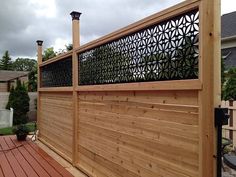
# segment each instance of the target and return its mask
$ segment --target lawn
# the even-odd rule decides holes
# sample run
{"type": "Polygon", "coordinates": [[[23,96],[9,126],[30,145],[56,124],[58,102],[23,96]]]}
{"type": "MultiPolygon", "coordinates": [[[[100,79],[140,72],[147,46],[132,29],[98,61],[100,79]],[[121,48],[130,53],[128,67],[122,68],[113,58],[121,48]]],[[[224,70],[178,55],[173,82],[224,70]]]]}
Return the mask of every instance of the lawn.
{"type": "MultiPolygon", "coordinates": [[[[10,135],[15,134],[13,132],[13,128],[15,127],[8,127],[6,128],[1,128],[0,131],[0,135],[10,135]]],[[[35,129],[35,123],[31,122],[30,122],[25,125],[29,128],[30,132],[33,132],[35,129]]]]}

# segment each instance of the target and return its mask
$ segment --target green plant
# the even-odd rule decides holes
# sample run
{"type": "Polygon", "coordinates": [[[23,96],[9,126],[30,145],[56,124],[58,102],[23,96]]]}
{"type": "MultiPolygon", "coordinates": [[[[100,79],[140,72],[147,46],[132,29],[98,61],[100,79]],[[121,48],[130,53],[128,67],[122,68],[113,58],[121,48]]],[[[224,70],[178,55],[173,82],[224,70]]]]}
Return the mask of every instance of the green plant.
{"type": "MultiPolygon", "coordinates": [[[[13,135],[14,134],[13,130],[16,130],[17,126],[13,126],[13,127],[0,128],[0,135],[13,135]]],[[[34,122],[30,122],[24,125],[29,129],[29,132],[34,132],[36,127],[35,128],[35,123],[34,122]]]]}
{"type": "Polygon", "coordinates": [[[6,108],[8,109],[12,108],[14,109],[13,118],[13,124],[15,125],[27,123],[28,119],[27,113],[29,110],[29,104],[30,98],[29,98],[27,90],[24,84],[21,84],[21,83],[18,79],[16,89],[12,88],[9,96],[9,100],[7,105],[6,108]]]}
{"type": "Polygon", "coordinates": [[[17,139],[21,141],[21,140],[25,140],[30,130],[29,129],[25,124],[21,124],[17,126],[15,127],[17,128],[13,129],[13,133],[16,134],[17,138],[17,139]]]}
{"type": "Polygon", "coordinates": [[[226,82],[224,89],[224,99],[227,100],[232,99],[236,100],[236,66],[235,68],[231,68],[228,72],[227,74],[228,76],[228,80],[226,82]]]}
{"type": "Polygon", "coordinates": [[[26,125],[27,124],[19,124],[21,125],[17,125],[13,130],[13,133],[16,134],[28,134],[30,130],[29,129],[26,125]]]}
{"type": "Polygon", "coordinates": [[[27,58],[17,58],[13,63],[13,70],[20,71],[32,71],[35,67],[36,65],[37,67],[37,61],[33,59],[27,58]]]}
{"type": "Polygon", "coordinates": [[[45,49],[43,53],[43,61],[45,61],[56,56],[56,52],[55,52],[53,47],[51,47],[46,49],[45,49]]]}
{"type": "Polygon", "coordinates": [[[37,64],[36,64],[29,73],[28,76],[28,90],[29,92],[33,92],[37,91],[37,64]]]}
{"type": "Polygon", "coordinates": [[[11,87],[8,101],[7,106],[6,104],[6,109],[10,109],[13,103],[13,102],[15,95],[14,96],[15,92],[15,91],[14,87],[11,87]]]}
{"type": "Polygon", "coordinates": [[[0,69],[3,70],[12,70],[13,69],[12,66],[12,59],[11,59],[8,51],[5,51],[4,55],[3,55],[1,60],[0,58],[0,69]]]}

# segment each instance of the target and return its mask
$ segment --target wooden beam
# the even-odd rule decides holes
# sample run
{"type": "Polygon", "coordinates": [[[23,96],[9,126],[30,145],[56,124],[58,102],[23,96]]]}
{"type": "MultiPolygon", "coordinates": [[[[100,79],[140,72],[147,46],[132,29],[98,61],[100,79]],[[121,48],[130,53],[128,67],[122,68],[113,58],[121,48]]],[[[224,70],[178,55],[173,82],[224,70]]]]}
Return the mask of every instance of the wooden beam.
{"type": "Polygon", "coordinates": [[[73,91],[73,87],[42,87],[44,88],[39,88],[38,91],[41,92],[72,92],[73,91]]]}
{"type": "Polygon", "coordinates": [[[39,91],[41,83],[41,74],[39,65],[42,63],[42,46],[43,42],[42,40],[38,40],[36,41],[37,45],[37,63],[38,61],[37,69],[38,73],[37,82],[37,126],[39,131],[38,135],[40,138],[40,116],[41,106],[40,99],[40,95],[39,91]]]}
{"type": "Polygon", "coordinates": [[[78,86],[76,90],[79,91],[125,91],[134,90],[132,91],[139,90],[184,90],[200,90],[202,89],[202,85],[200,81],[198,79],[194,79],[192,80],[181,80],[165,81],[145,82],[133,83],[113,84],[96,85],[86,86],[78,86]]]}
{"type": "Polygon", "coordinates": [[[59,55],[58,55],[55,57],[43,62],[40,64],[39,63],[39,67],[41,67],[49,64],[57,61],[65,59],[69,57],[72,57],[72,51],[68,51],[70,52],[63,53],[59,55]]]}
{"type": "Polygon", "coordinates": [[[73,11],[70,14],[72,18],[72,34],[73,48],[72,61],[73,67],[72,65],[73,75],[73,138],[72,157],[72,164],[75,166],[78,160],[77,154],[78,148],[77,150],[78,146],[77,145],[79,140],[77,135],[78,133],[78,110],[77,112],[78,106],[78,94],[76,90],[76,88],[78,84],[78,57],[76,51],[75,53],[75,48],[79,47],[80,45],[80,34],[79,21],[81,13],[73,11]]]}
{"type": "Polygon", "coordinates": [[[200,26],[199,49],[200,53],[199,62],[199,78],[203,85],[203,89],[199,93],[199,106],[200,104],[199,123],[200,130],[199,134],[200,136],[199,149],[199,161],[200,167],[199,172],[201,177],[216,177],[216,130],[214,124],[214,107],[217,107],[221,104],[220,99],[220,0],[202,0],[200,4],[200,26]]]}

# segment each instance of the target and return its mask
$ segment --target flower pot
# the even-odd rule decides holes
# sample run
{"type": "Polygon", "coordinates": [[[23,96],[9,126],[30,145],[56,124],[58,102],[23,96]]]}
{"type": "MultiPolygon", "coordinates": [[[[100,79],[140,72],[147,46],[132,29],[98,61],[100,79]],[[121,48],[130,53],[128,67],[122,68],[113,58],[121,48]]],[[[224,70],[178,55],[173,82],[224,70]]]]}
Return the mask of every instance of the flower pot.
{"type": "Polygon", "coordinates": [[[18,142],[19,141],[25,141],[27,136],[27,134],[16,134],[18,142]]]}

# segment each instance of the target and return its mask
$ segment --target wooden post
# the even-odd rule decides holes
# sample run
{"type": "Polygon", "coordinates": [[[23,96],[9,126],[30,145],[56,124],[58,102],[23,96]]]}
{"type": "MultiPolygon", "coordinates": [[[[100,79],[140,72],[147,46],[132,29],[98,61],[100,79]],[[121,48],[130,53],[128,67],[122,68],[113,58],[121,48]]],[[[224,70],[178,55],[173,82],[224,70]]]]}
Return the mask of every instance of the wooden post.
{"type": "Polygon", "coordinates": [[[41,110],[40,101],[40,95],[39,90],[41,82],[40,67],[39,65],[42,64],[42,46],[43,42],[42,40],[38,40],[36,41],[37,45],[37,54],[38,58],[37,56],[38,65],[37,69],[38,71],[37,86],[37,127],[39,131],[38,135],[40,138],[40,108],[41,110]]]}
{"type": "Polygon", "coordinates": [[[73,115],[73,137],[72,164],[75,166],[78,160],[77,154],[78,150],[78,110],[77,112],[78,106],[78,94],[76,90],[76,89],[78,85],[78,59],[77,54],[75,49],[79,47],[80,45],[80,38],[79,21],[81,13],[73,11],[70,14],[72,18],[72,32],[73,50],[72,58],[73,68],[72,67],[73,75],[73,106],[74,110],[73,115]]]}
{"type": "Polygon", "coordinates": [[[37,45],[37,53],[38,57],[37,58],[38,64],[39,66],[42,62],[42,47],[43,41],[42,40],[38,40],[36,41],[37,45]]]}
{"type": "Polygon", "coordinates": [[[80,46],[80,31],[79,26],[80,28],[79,21],[81,13],[79,12],[74,11],[70,13],[70,14],[72,18],[72,33],[73,49],[74,49],[80,46]]]}
{"type": "Polygon", "coordinates": [[[221,104],[220,73],[221,75],[220,54],[221,56],[220,49],[220,0],[201,0],[200,5],[200,35],[199,39],[200,43],[199,50],[200,54],[199,61],[199,78],[203,85],[203,89],[199,93],[199,102],[200,108],[199,112],[200,142],[199,155],[200,153],[199,161],[200,167],[199,172],[201,177],[216,177],[216,149],[217,151],[216,142],[216,136],[217,138],[216,129],[214,123],[214,108],[219,106],[221,104]]]}

